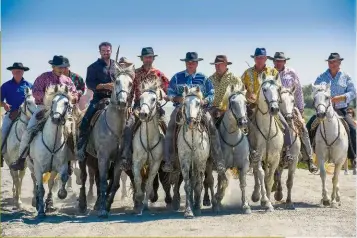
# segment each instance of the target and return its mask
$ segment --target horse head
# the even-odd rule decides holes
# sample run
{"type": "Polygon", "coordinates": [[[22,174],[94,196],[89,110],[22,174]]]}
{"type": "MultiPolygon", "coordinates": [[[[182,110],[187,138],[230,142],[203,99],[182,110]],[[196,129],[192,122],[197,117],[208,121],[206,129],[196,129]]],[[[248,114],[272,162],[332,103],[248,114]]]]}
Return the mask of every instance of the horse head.
{"type": "Polygon", "coordinates": [[[199,124],[201,120],[202,112],[201,104],[201,100],[203,100],[203,95],[201,91],[199,86],[190,89],[186,86],[184,86],[184,91],[183,95],[184,99],[183,106],[183,112],[185,119],[186,123],[188,124],[190,129],[192,129],[196,128],[199,124]]]}
{"type": "Polygon", "coordinates": [[[156,77],[148,81],[148,83],[143,83],[141,88],[140,107],[139,117],[141,121],[150,121],[156,114],[158,109],[159,103],[163,98],[164,97],[164,93],[161,88],[158,79],[159,81],[158,77],[154,76],[156,77]]]}
{"type": "Polygon", "coordinates": [[[283,87],[280,93],[281,99],[279,106],[280,110],[284,117],[288,122],[291,122],[293,118],[293,112],[295,105],[294,95],[295,93],[295,87],[291,88],[287,88],[283,87]]]}
{"type": "Polygon", "coordinates": [[[133,82],[135,75],[135,69],[133,65],[131,65],[127,67],[116,64],[116,74],[114,83],[114,87],[111,100],[112,103],[118,105],[119,109],[124,109],[128,106],[127,103],[130,92],[132,88],[133,82]]]}
{"type": "Polygon", "coordinates": [[[280,95],[281,85],[279,84],[280,80],[279,79],[279,75],[273,76],[267,75],[263,72],[260,77],[261,85],[260,90],[259,101],[263,100],[266,102],[264,103],[268,109],[266,110],[269,111],[270,115],[277,115],[279,111],[279,107],[280,95]]]}
{"type": "Polygon", "coordinates": [[[228,86],[224,97],[228,102],[228,110],[231,111],[231,112],[237,123],[237,126],[242,129],[246,129],[248,126],[247,114],[246,105],[246,91],[243,84],[240,83],[235,85],[230,85],[228,86]]]}
{"type": "Polygon", "coordinates": [[[25,114],[27,118],[31,118],[32,114],[33,114],[37,107],[36,102],[35,104],[35,99],[33,96],[32,91],[31,89],[27,87],[25,90],[25,99],[22,105],[21,106],[21,112],[25,114]]]}
{"type": "Polygon", "coordinates": [[[67,86],[57,85],[53,86],[51,86],[47,89],[45,94],[44,103],[45,107],[50,109],[50,113],[51,121],[56,125],[64,125],[70,113],[73,107],[72,102],[71,104],[72,98],[72,96],[67,86]]]}
{"type": "Polygon", "coordinates": [[[317,117],[320,119],[325,119],[328,110],[331,105],[331,97],[330,84],[326,84],[314,85],[312,83],[313,95],[313,103],[316,113],[317,117]]]}

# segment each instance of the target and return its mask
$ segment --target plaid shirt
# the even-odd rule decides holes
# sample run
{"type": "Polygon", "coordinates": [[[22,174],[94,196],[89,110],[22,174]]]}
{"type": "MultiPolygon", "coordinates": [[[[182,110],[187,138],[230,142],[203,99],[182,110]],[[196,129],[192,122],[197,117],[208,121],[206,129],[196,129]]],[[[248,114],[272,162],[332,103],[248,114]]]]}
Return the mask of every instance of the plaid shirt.
{"type": "Polygon", "coordinates": [[[240,78],[233,75],[233,73],[227,71],[222,75],[224,76],[219,77],[216,72],[211,76],[208,78],[211,80],[215,91],[213,103],[213,106],[218,107],[220,107],[220,105],[225,94],[228,86],[232,84],[236,85],[237,84],[242,80],[240,78]]]}
{"type": "Polygon", "coordinates": [[[133,99],[134,101],[134,105],[135,107],[141,95],[140,87],[142,83],[152,79],[153,77],[151,76],[155,76],[158,77],[161,81],[161,86],[165,93],[167,93],[167,89],[169,84],[169,81],[167,77],[159,70],[155,68],[151,68],[149,71],[145,70],[143,66],[135,70],[135,77],[133,81],[132,91],[131,92],[129,96],[128,101],[129,105],[132,105],[133,99]]]}
{"type": "Polygon", "coordinates": [[[86,88],[85,83],[82,77],[77,74],[70,71],[69,72],[69,76],[72,80],[72,81],[76,87],[77,92],[81,95],[83,95],[85,92],[86,88]]]}
{"type": "Polygon", "coordinates": [[[69,88],[69,90],[77,101],[78,99],[78,94],[75,86],[70,78],[64,75],[62,75],[59,77],[56,75],[51,71],[52,72],[47,72],[42,74],[38,77],[36,79],[33,85],[32,89],[33,95],[35,99],[35,103],[38,105],[43,105],[43,99],[47,88],[51,85],[67,85],[69,88]]]}
{"type": "Polygon", "coordinates": [[[282,85],[287,88],[290,88],[295,87],[295,103],[300,112],[303,113],[304,109],[304,99],[301,85],[298,77],[296,73],[293,69],[286,67],[281,71],[279,73],[282,85]]]}

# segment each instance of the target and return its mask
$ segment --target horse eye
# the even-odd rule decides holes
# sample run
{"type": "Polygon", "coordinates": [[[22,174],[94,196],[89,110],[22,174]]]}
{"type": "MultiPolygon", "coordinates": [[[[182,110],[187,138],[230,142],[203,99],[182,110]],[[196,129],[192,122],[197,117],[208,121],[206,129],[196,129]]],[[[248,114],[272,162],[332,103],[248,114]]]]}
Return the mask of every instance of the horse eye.
{"type": "Polygon", "coordinates": [[[328,96],[326,96],[326,100],[329,100],[331,98],[328,96]]]}
{"type": "Polygon", "coordinates": [[[156,99],[154,98],[152,98],[152,102],[155,102],[156,99]]]}
{"type": "Polygon", "coordinates": [[[133,83],[131,82],[129,82],[129,87],[132,87],[133,83]]]}
{"type": "Polygon", "coordinates": [[[268,90],[264,88],[263,87],[263,92],[266,92],[268,90]]]}
{"type": "Polygon", "coordinates": [[[68,102],[63,103],[67,106],[68,104],[68,102]]]}

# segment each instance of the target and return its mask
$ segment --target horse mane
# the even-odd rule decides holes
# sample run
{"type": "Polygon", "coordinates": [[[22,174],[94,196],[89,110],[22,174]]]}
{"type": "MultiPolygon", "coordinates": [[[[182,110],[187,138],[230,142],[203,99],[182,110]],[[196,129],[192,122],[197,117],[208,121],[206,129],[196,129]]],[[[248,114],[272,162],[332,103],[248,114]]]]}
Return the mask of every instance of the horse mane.
{"type": "Polygon", "coordinates": [[[188,88],[188,90],[185,94],[184,92],[184,97],[191,96],[195,96],[202,100],[203,98],[204,100],[203,92],[202,94],[201,90],[197,90],[197,87],[192,87],[194,88],[188,88]]]}
{"type": "Polygon", "coordinates": [[[73,96],[72,95],[69,91],[68,87],[65,85],[50,85],[46,90],[45,95],[43,101],[45,108],[50,108],[52,104],[52,100],[58,95],[64,95],[68,97],[70,102],[71,101],[72,101],[73,96]]]}
{"type": "Polygon", "coordinates": [[[133,80],[135,77],[135,69],[134,65],[130,65],[126,67],[124,67],[126,66],[121,64],[115,63],[116,69],[116,79],[119,75],[124,74],[129,75],[133,80]]]}
{"type": "Polygon", "coordinates": [[[312,85],[313,95],[314,97],[317,93],[322,91],[327,93],[330,94],[330,85],[324,82],[320,84],[314,85],[313,83],[312,85]]]}
{"type": "Polygon", "coordinates": [[[160,90],[160,83],[158,79],[160,79],[155,75],[145,78],[147,80],[141,83],[141,87],[140,91],[142,95],[143,92],[150,90],[151,91],[157,92],[155,93],[158,94],[160,90]]]}
{"type": "MultiPolygon", "coordinates": [[[[227,110],[229,103],[229,99],[231,95],[236,93],[239,92],[244,92],[244,86],[242,82],[240,81],[239,80],[238,84],[232,84],[227,86],[226,90],[219,107],[222,110],[227,110]]],[[[244,93],[243,93],[244,95],[246,94],[244,93]]]]}

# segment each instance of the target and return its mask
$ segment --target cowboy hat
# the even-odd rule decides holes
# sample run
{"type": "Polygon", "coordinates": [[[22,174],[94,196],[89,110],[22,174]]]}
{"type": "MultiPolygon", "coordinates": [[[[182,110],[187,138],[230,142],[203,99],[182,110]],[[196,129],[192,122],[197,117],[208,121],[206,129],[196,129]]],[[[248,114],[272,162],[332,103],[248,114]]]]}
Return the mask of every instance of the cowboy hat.
{"type": "Polygon", "coordinates": [[[137,56],[140,57],[151,56],[155,57],[159,55],[155,55],[154,52],[153,48],[151,47],[144,47],[143,49],[142,47],[141,55],[137,56]]]}
{"type": "Polygon", "coordinates": [[[30,69],[27,67],[23,66],[23,64],[19,62],[14,62],[16,63],[12,63],[14,64],[6,69],[8,70],[12,70],[17,69],[27,71],[30,69]]]}
{"type": "Polygon", "coordinates": [[[268,56],[268,59],[273,60],[290,60],[290,58],[286,58],[284,53],[282,52],[276,52],[274,55],[274,57],[268,56]]]}
{"type": "Polygon", "coordinates": [[[202,58],[198,58],[198,54],[195,52],[187,52],[186,55],[185,59],[181,59],[179,60],[187,62],[192,61],[201,61],[204,59],[202,58]]]}
{"type": "Polygon", "coordinates": [[[251,58],[253,58],[261,56],[266,56],[266,49],[264,48],[256,48],[254,55],[251,55],[251,58]]]}
{"type": "Polygon", "coordinates": [[[345,59],[343,57],[342,59],[338,53],[331,53],[326,61],[330,61],[337,60],[341,61],[345,59]]]}
{"type": "Polygon", "coordinates": [[[69,63],[68,59],[67,59],[61,55],[59,56],[55,55],[52,60],[49,60],[49,64],[53,65],[51,66],[62,67],[68,67],[70,66],[69,63]]]}
{"type": "Polygon", "coordinates": [[[229,62],[227,59],[227,56],[225,55],[217,55],[214,62],[213,63],[209,63],[212,65],[224,63],[228,64],[226,65],[231,65],[232,63],[233,62],[229,62]]]}

